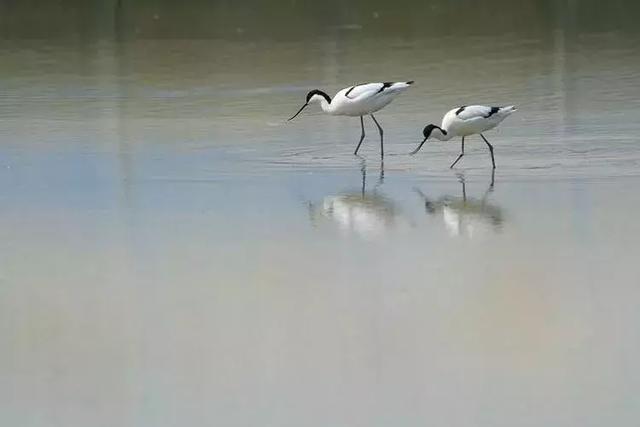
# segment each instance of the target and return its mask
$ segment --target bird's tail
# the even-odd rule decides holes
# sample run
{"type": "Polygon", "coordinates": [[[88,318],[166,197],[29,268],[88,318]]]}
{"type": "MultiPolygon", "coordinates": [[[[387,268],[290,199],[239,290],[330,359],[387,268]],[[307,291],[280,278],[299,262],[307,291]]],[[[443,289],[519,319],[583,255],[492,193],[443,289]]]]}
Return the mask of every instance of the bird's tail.
{"type": "Polygon", "coordinates": [[[507,116],[517,111],[517,108],[513,105],[509,106],[500,107],[500,113],[505,116],[507,116]]]}
{"type": "Polygon", "coordinates": [[[385,92],[390,93],[398,93],[403,92],[408,89],[407,88],[413,84],[413,80],[412,80],[408,82],[388,82],[384,84],[387,88],[386,87],[385,92]]]}
{"type": "Polygon", "coordinates": [[[393,91],[398,90],[404,90],[410,87],[414,82],[415,81],[407,81],[403,82],[396,82],[392,83],[389,89],[393,91]]]}

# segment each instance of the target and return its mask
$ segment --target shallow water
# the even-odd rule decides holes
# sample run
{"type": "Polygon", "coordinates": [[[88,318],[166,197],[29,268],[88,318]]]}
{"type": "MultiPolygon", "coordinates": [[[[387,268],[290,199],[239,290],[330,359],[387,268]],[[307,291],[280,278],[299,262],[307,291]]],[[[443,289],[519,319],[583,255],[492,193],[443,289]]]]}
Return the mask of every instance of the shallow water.
{"type": "Polygon", "coordinates": [[[636,33],[552,31],[541,34],[424,37],[360,36],[355,26],[333,36],[296,40],[100,39],[95,41],[8,39],[0,41],[0,239],[0,424],[21,426],[328,425],[636,426],[640,419],[639,322],[640,285],[638,211],[640,207],[640,42],[636,33]],[[416,79],[416,85],[377,116],[385,129],[387,155],[381,164],[375,127],[369,121],[361,158],[351,154],[360,133],[356,119],[327,117],[309,110],[287,124],[311,87],[334,91],[361,80],[416,79]],[[457,169],[447,169],[458,153],[460,142],[426,144],[418,156],[407,155],[421,139],[421,128],[455,106],[469,103],[516,104],[520,110],[487,136],[496,148],[497,171],[492,177],[489,155],[481,141],[473,136],[457,169]]]}

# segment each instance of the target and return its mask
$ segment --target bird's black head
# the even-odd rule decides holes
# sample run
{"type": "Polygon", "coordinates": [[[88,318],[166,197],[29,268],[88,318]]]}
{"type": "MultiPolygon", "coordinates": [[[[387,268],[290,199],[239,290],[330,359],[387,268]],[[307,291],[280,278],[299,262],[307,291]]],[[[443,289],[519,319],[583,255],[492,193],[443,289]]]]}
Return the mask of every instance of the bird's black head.
{"type": "Polygon", "coordinates": [[[322,98],[329,103],[331,102],[331,98],[324,92],[318,89],[314,89],[309,92],[306,97],[306,101],[304,105],[299,109],[297,113],[287,120],[291,121],[293,119],[303,111],[306,107],[312,103],[322,102],[322,98]]]}
{"type": "Polygon", "coordinates": [[[322,97],[329,103],[331,102],[331,98],[324,92],[318,89],[314,89],[309,92],[306,97],[306,104],[310,103],[311,98],[315,95],[320,95],[318,96],[322,97]]]}
{"type": "Polygon", "coordinates": [[[437,129],[442,132],[443,136],[447,134],[447,132],[438,126],[433,124],[428,124],[423,130],[424,139],[423,140],[418,146],[415,150],[414,150],[409,154],[416,154],[421,148],[431,135],[434,129],[437,129]]]}
{"type": "Polygon", "coordinates": [[[434,129],[439,129],[445,134],[447,133],[438,126],[433,124],[428,124],[423,130],[423,137],[424,135],[425,139],[428,139],[434,129]]]}

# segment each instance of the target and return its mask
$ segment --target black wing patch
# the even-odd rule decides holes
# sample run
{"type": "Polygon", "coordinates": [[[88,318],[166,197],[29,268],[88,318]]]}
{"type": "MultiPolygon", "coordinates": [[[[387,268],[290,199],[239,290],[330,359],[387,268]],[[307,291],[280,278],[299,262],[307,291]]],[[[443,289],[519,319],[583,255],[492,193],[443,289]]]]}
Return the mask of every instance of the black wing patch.
{"type": "Polygon", "coordinates": [[[349,95],[355,87],[360,86],[358,85],[354,85],[356,86],[352,86],[345,94],[345,97],[349,98],[349,95]]]}
{"type": "Polygon", "coordinates": [[[491,107],[491,109],[487,116],[484,117],[487,118],[488,118],[495,114],[499,111],[501,107],[491,107]]]}
{"type": "Polygon", "coordinates": [[[466,106],[462,106],[455,112],[455,116],[456,114],[457,116],[465,110],[466,106]]]}
{"type": "Polygon", "coordinates": [[[387,88],[391,87],[393,84],[393,82],[384,82],[382,87],[376,92],[376,94],[380,93],[386,89],[387,88]]]}

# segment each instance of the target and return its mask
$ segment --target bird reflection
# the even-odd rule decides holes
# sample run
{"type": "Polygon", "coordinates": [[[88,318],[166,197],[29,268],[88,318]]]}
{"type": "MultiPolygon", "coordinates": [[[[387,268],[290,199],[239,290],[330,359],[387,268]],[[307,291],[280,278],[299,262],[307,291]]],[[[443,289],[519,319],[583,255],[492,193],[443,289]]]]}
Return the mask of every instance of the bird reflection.
{"type": "Polygon", "coordinates": [[[398,210],[393,202],[379,191],[379,187],[384,183],[384,162],[380,162],[380,167],[376,182],[371,189],[367,189],[367,174],[366,163],[363,159],[361,166],[361,185],[359,191],[347,191],[340,194],[325,197],[320,206],[310,203],[309,205],[312,224],[316,226],[321,218],[335,223],[342,232],[355,234],[368,238],[382,235],[385,231],[395,225],[398,214],[398,210]]]}
{"type": "Polygon", "coordinates": [[[495,179],[494,173],[492,173],[490,185],[479,200],[467,196],[465,178],[463,174],[457,174],[461,187],[462,197],[446,195],[436,200],[431,199],[418,189],[414,189],[424,201],[426,211],[428,215],[441,218],[449,234],[453,236],[461,236],[472,238],[487,232],[497,232],[501,230],[504,219],[502,209],[488,202],[489,195],[493,192],[495,179]]]}

